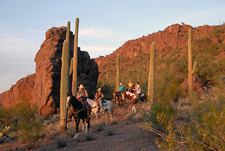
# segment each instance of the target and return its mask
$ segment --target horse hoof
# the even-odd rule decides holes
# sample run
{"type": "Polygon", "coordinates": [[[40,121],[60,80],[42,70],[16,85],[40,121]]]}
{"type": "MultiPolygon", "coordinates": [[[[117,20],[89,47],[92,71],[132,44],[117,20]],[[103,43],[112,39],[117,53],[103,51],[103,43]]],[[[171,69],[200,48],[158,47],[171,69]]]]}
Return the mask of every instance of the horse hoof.
{"type": "Polygon", "coordinates": [[[79,137],[79,133],[77,133],[76,135],[75,133],[74,139],[77,139],[79,137]]]}

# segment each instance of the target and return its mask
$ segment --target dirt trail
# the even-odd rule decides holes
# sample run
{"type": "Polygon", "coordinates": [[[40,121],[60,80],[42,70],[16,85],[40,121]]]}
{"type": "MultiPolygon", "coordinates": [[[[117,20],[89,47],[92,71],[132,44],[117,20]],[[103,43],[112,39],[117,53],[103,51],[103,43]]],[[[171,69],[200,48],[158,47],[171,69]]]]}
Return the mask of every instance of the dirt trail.
{"type": "MultiPolygon", "coordinates": [[[[119,109],[114,107],[114,113],[113,122],[106,125],[104,123],[105,116],[101,112],[98,119],[92,119],[90,131],[89,132],[91,140],[88,141],[85,139],[78,139],[82,141],[74,140],[73,135],[69,135],[65,137],[67,142],[65,147],[58,148],[56,138],[51,140],[44,138],[30,150],[45,150],[49,151],[54,150],[64,150],[69,151],[80,150],[95,151],[95,150],[99,151],[108,150],[113,151],[122,150],[120,151],[128,150],[132,150],[137,151],[135,150],[146,151],[155,151],[160,150],[153,142],[156,136],[147,130],[141,128],[141,126],[144,122],[142,119],[141,114],[137,114],[133,115],[131,113],[131,104],[127,103],[125,108],[119,109]],[[101,124],[103,124],[102,130],[98,130],[101,124]]],[[[74,126],[74,122],[68,122],[68,129],[73,130],[74,126]]],[[[21,147],[14,147],[10,150],[20,150],[21,147]]],[[[139,104],[137,112],[143,109],[139,104]]],[[[11,145],[19,145],[19,143],[11,142],[11,145]]],[[[81,132],[80,135],[84,138],[85,134],[81,132]]],[[[10,141],[4,145],[10,145],[10,141]]],[[[60,124],[58,120],[55,125],[60,124]]],[[[26,147],[22,147],[22,151],[26,147]]],[[[0,147],[2,150],[1,146],[0,147]]],[[[7,150],[10,148],[6,149],[7,150]]]]}

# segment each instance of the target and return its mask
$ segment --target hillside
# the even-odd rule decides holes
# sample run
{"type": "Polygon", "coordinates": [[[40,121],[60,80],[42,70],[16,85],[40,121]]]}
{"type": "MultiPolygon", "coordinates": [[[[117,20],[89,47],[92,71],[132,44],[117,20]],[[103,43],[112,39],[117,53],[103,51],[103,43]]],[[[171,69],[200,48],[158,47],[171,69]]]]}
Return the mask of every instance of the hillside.
{"type": "MultiPolygon", "coordinates": [[[[165,30],[150,34],[148,36],[144,36],[134,40],[130,40],[124,43],[123,45],[110,55],[100,57],[95,59],[99,68],[99,86],[104,87],[104,84],[108,84],[111,87],[115,88],[116,60],[116,54],[120,54],[121,81],[126,88],[129,79],[131,79],[134,83],[138,77],[143,91],[147,91],[147,81],[149,68],[150,50],[152,41],[156,43],[156,84],[161,90],[163,81],[165,85],[169,86],[170,81],[174,79],[177,87],[179,85],[187,79],[187,53],[188,29],[192,26],[184,24],[181,25],[177,24],[166,27],[165,30]]],[[[206,25],[192,28],[192,40],[193,62],[198,62],[198,70],[194,76],[199,77],[203,83],[209,80],[215,80],[224,76],[225,70],[225,25],[224,25],[212,26],[206,25]]]]}

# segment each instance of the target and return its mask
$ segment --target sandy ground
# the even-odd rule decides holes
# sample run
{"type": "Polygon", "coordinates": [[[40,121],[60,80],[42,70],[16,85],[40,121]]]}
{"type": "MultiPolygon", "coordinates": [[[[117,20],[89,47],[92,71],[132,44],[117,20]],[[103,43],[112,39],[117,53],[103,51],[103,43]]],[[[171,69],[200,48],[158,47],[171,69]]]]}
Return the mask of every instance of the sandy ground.
{"type": "MultiPolygon", "coordinates": [[[[140,113],[138,114],[143,109],[143,105],[137,105],[137,113],[133,115],[131,113],[131,106],[130,102],[123,108],[118,108],[117,104],[114,103],[114,114],[112,122],[105,122],[105,117],[103,113],[100,113],[98,119],[92,118],[91,125],[88,135],[83,132],[81,132],[79,137],[76,141],[73,137],[74,135],[74,122],[72,121],[68,122],[68,129],[72,131],[70,134],[60,138],[65,140],[66,144],[59,147],[58,143],[57,138],[50,139],[46,137],[44,137],[37,143],[30,150],[44,150],[48,151],[55,150],[61,150],[70,151],[75,150],[96,151],[94,150],[103,151],[125,150],[134,151],[138,150],[143,151],[156,151],[160,149],[154,144],[155,135],[147,130],[142,128],[141,126],[144,122],[140,113]],[[99,129],[102,127],[101,131],[99,129]]],[[[28,144],[21,144],[16,138],[15,140],[7,141],[0,144],[0,150],[29,150],[28,144]]],[[[59,121],[57,121],[53,124],[59,125],[59,121]]]]}

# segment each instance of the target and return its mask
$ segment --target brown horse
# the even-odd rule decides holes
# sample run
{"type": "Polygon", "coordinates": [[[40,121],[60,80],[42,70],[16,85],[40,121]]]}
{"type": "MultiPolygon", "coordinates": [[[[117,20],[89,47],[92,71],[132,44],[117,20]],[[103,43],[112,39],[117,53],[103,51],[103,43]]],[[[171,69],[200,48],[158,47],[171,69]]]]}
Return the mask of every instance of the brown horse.
{"type": "Polygon", "coordinates": [[[125,96],[125,97],[129,98],[129,99],[131,102],[133,106],[132,107],[132,112],[134,112],[135,114],[136,110],[135,106],[137,103],[137,98],[135,94],[128,91],[123,91],[123,92],[125,96]]]}
{"type": "MultiPolygon", "coordinates": [[[[141,94],[139,100],[144,103],[148,102],[147,101],[146,97],[146,93],[145,92],[141,92],[141,94]]],[[[132,93],[136,94],[136,92],[134,90],[135,87],[134,86],[130,89],[127,89],[127,91],[132,93]]]]}
{"type": "MultiPolygon", "coordinates": [[[[134,112],[135,114],[136,110],[135,105],[137,104],[138,100],[135,94],[128,91],[124,91],[125,95],[125,97],[129,98],[129,99],[131,102],[133,106],[132,107],[132,112],[134,112]]],[[[142,102],[147,105],[146,93],[144,92],[142,92],[141,95],[140,101],[142,104],[142,102]]]]}
{"type": "Polygon", "coordinates": [[[124,101],[126,100],[125,97],[126,99],[125,95],[123,99],[122,93],[123,94],[125,94],[124,91],[116,91],[116,88],[113,93],[114,99],[117,101],[115,102],[119,102],[119,106],[122,107],[123,107],[126,102],[124,101]]]}

